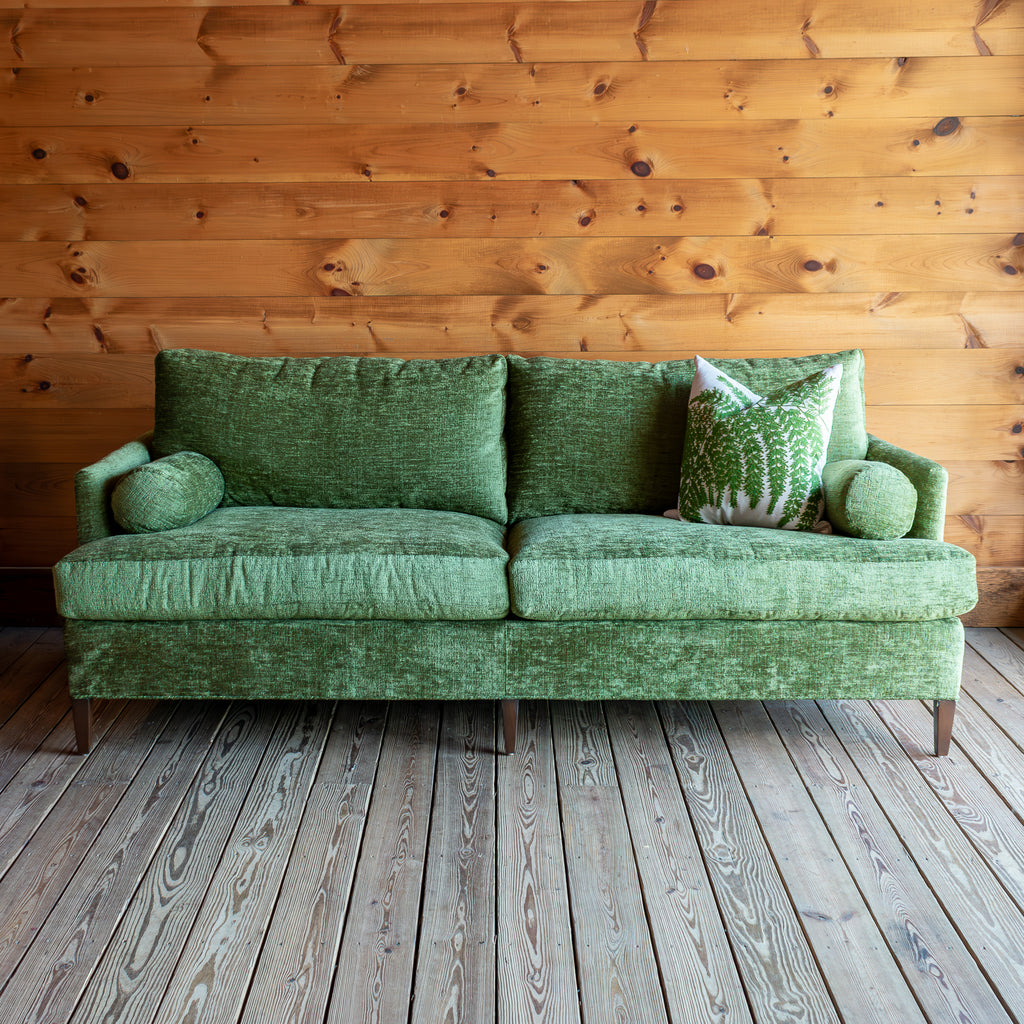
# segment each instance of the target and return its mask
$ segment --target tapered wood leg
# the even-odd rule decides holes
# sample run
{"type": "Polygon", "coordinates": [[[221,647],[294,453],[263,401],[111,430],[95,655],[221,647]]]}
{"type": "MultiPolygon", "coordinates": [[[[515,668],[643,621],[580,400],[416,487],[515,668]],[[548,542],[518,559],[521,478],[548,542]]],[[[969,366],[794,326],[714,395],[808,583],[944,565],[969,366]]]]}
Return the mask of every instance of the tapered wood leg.
{"type": "Polygon", "coordinates": [[[502,703],[502,707],[504,731],[504,747],[506,755],[514,753],[516,745],[519,700],[504,699],[502,703]]]}
{"type": "Polygon", "coordinates": [[[72,699],[72,705],[74,724],[77,743],[78,753],[84,755],[90,751],[92,742],[92,726],[91,699],[72,699]]]}
{"type": "Polygon", "coordinates": [[[956,700],[935,700],[933,714],[934,730],[935,756],[948,756],[956,707],[956,700]]]}

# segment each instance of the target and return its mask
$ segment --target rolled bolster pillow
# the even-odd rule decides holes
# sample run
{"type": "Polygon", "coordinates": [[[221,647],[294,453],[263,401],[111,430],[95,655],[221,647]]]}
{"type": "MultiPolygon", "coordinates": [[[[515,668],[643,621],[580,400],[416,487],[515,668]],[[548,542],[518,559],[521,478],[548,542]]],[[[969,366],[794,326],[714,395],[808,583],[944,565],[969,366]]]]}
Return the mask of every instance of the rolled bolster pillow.
{"type": "Polygon", "coordinates": [[[113,492],[111,502],[114,518],[123,529],[131,533],[146,533],[163,531],[190,525],[216,508],[223,499],[225,486],[221,471],[213,461],[197,452],[182,451],[137,467],[124,476],[113,492]]]}
{"type": "Polygon", "coordinates": [[[894,467],[885,463],[860,460],[844,460],[827,464],[821,472],[827,519],[838,531],[861,539],[892,540],[905,536],[913,527],[917,506],[917,491],[907,476],[894,467]]]}

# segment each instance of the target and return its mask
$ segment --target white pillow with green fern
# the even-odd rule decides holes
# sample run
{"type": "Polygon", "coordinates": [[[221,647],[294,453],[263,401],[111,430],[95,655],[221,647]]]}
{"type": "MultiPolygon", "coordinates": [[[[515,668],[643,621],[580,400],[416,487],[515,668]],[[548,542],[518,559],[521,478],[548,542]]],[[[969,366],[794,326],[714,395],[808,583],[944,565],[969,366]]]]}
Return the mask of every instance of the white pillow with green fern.
{"type": "Polygon", "coordinates": [[[698,355],[689,402],[680,485],[679,517],[684,521],[827,532],[821,482],[843,367],[838,363],[761,398],[698,355]]]}

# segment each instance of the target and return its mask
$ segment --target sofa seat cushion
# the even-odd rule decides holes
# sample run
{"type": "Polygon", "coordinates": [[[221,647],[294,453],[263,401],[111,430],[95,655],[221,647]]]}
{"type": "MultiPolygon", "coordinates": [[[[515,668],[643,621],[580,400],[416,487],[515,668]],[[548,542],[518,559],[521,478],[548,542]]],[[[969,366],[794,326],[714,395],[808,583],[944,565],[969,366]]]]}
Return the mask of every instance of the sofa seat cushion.
{"type": "Polygon", "coordinates": [[[461,513],[398,509],[348,510],[238,507],[218,509],[190,526],[161,533],[112,536],[81,546],[54,567],[59,612],[67,618],[102,620],[325,619],[474,620],[503,618],[509,611],[503,529],[491,521],[461,513]]]}
{"type": "Polygon", "coordinates": [[[539,620],[684,620],[695,619],[904,621],[946,618],[968,611],[977,601],[974,557],[959,547],[931,540],[873,541],[803,532],[679,522],[661,517],[626,514],[603,515],[583,514],[544,517],[520,522],[509,533],[511,611],[521,618],[539,620]]]}

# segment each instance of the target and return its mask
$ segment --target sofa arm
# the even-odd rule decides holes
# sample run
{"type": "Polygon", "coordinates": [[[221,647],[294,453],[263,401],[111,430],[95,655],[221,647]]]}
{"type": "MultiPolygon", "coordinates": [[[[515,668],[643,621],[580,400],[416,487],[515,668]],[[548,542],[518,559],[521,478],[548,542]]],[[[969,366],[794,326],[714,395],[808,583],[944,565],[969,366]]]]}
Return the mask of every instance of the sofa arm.
{"type": "Polygon", "coordinates": [[[79,471],[75,477],[75,493],[78,535],[78,541],[82,544],[121,532],[114,519],[111,507],[111,494],[122,477],[131,470],[150,461],[152,431],[123,446],[97,462],[79,471]]]}
{"type": "Polygon", "coordinates": [[[948,473],[941,465],[923,457],[897,447],[870,434],[866,459],[886,463],[898,469],[908,477],[916,489],[918,497],[916,514],[913,525],[907,536],[913,538],[943,540],[948,473]]]}

